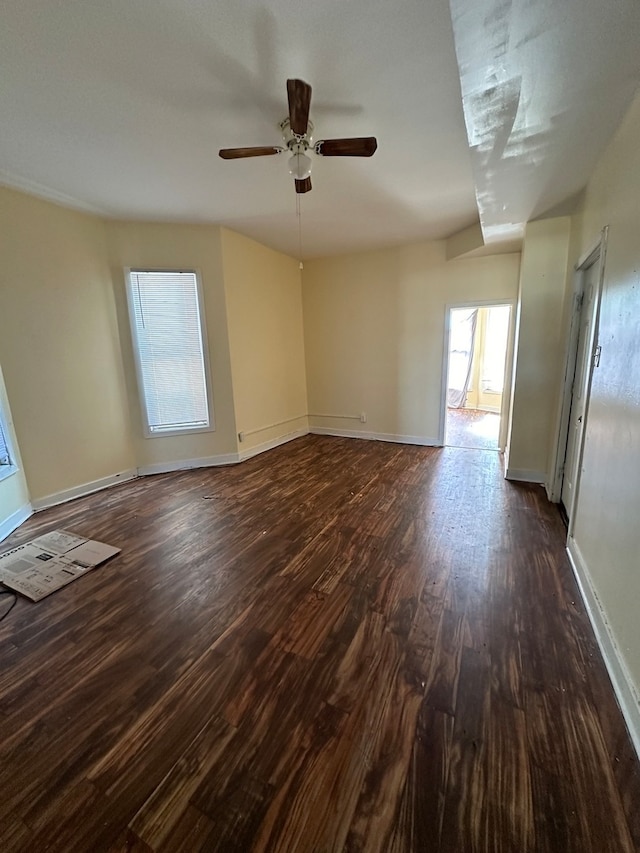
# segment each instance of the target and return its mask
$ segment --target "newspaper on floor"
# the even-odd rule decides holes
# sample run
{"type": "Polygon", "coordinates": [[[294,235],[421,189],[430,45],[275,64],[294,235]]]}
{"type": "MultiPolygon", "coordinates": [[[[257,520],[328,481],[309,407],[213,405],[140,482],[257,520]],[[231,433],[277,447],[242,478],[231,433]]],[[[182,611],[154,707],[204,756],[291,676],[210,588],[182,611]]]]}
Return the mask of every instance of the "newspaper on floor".
{"type": "Polygon", "coordinates": [[[32,600],[37,601],[66,585],[121,551],[121,549],[62,530],[55,530],[0,555],[0,583],[24,595],[32,600]]]}

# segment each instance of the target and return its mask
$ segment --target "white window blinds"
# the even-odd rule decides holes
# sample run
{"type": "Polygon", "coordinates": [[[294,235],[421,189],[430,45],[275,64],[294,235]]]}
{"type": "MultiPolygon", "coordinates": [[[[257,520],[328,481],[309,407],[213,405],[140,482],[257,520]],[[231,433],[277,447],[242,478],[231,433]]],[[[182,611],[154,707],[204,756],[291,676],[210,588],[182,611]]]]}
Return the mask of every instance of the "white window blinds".
{"type": "Polygon", "coordinates": [[[198,279],[194,272],[152,271],[130,271],[128,285],[128,297],[143,412],[145,416],[147,436],[211,428],[208,394],[207,366],[203,341],[203,320],[198,279]]]}

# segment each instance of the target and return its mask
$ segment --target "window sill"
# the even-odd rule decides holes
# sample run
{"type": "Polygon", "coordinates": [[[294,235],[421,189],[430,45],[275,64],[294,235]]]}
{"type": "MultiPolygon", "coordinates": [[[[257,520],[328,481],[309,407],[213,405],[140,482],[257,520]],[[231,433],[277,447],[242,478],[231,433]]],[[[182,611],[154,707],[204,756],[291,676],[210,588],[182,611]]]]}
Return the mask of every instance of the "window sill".
{"type": "Polygon", "coordinates": [[[18,466],[14,465],[4,465],[0,467],[0,482],[4,480],[17,473],[19,470],[18,466]]]}
{"type": "Polygon", "coordinates": [[[148,439],[153,438],[173,437],[187,435],[192,435],[202,433],[214,432],[216,427],[212,424],[205,427],[184,428],[186,429],[160,430],[152,432],[145,428],[144,437],[148,439]]]}

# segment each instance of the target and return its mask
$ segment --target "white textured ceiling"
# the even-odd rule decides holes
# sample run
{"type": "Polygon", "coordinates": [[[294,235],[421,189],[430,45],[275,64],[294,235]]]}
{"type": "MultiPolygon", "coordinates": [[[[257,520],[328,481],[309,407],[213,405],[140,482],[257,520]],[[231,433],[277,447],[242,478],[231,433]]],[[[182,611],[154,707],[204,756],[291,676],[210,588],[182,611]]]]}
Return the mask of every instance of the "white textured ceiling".
{"type": "Polygon", "coordinates": [[[598,72],[607,71],[593,100],[568,81],[560,96],[553,86],[555,62],[567,73],[586,29],[591,50],[594,32],[588,13],[595,0],[524,1],[528,49],[505,51],[501,31],[512,48],[521,31],[512,25],[517,0],[451,0],[456,44],[447,0],[297,0],[273,0],[268,5],[249,0],[1,0],[0,13],[0,181],[113,217],[222,223],[292,255],[298,255],[296,199],[284,156],[222,162],[216,154],[220,147],[279,144],[278,122],[287,115],[285,79],[299,76],[313,86],[311,113],[317,138],[376,135],[379,149],[371,159],[313,157],[313,192],[301,197],[304,257],[450,235],[477,220],[479,207],[485,232],[502,223],[505,204],[519,216],[540,213],[583,185],[596,154],[618,121],[638,79],[638,60],[629,56],[629,43],[636,35],[638,0],[611,0],[601,6],[615,9],[613,34],[623,42],[622,58],[607,30],[598,43],[598,72]],[[552,174],[568,155],[566,126],[554,143],[558,115],[573,110],[576,99],[588,110],[606,102],[606,119],[593,140],[583,139],[569,179],[559,186],[552,174]],[[508,126],[528,142],[505,150],[510,172],[496,166],[496,137],[508,126]],[[545,155],[543,187],[532,194],[530,180],[510,181],[519,161],[526,177],[545,155]],[[479,121],[493,78],[506,104],[502,111],[493,103],[490,122],[479,121]],[[576,20],[558,31],[553,5],[577,11],[576,20]],[[537,18],[536,11],[552,15],[553,31],[537,18]],[[467,143],[460,80],[473,149],[467,143]],[[522,113],[523,91],[536,112],[522,113]],[[517,94],[514,79],[530,80],[517,94]],[[547,72],[544,90],[539,89],[542,70],[547,72]],[[544,129],[544,147],[534,144],[544,129]],[[487,23],[494,15],[503,29],[487,23]]]}

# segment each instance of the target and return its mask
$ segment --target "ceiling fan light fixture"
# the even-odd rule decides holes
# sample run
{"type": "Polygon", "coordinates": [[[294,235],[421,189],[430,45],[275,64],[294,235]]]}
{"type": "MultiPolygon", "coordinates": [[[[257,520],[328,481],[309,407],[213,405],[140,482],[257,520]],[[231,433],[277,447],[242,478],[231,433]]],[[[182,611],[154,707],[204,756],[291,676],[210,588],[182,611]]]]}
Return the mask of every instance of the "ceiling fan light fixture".
{"type": "Polygon", "coordinates": [[[219,156],[226,160],[277,154],[288,151],[291,156],[288,161],[289,173],[293,176],[296,195],[306,194],[313,188],[310,175],[312,168],[312,161],[307,154],[310,149],[318,156],[327,157],[371,157],[377,148],[376,137],[339,138],[325,139],[315,143],[313,139],[314,125],[309,119],[309,111],[311,96],[311,86],[300,79],[287,79],[287,91],[289,114],[279,124],[284,146],[258,146],[224,149],[219,149],[219,156]]]}
{"type": "Polygon", "coordinates": [[[296,153],[288,160],[289,172],[296,180],[304,180],[310,176],[312,164],[311,159],[303,153],[296,153]]]}

